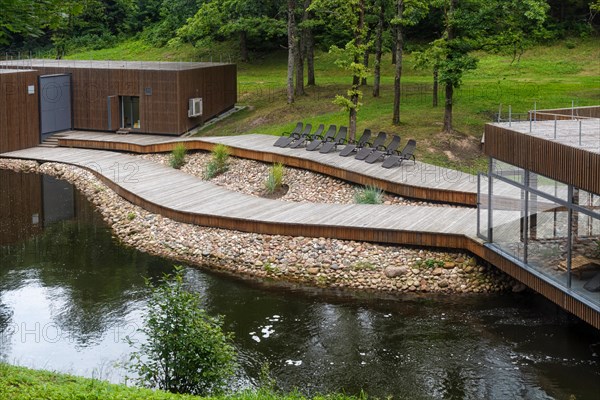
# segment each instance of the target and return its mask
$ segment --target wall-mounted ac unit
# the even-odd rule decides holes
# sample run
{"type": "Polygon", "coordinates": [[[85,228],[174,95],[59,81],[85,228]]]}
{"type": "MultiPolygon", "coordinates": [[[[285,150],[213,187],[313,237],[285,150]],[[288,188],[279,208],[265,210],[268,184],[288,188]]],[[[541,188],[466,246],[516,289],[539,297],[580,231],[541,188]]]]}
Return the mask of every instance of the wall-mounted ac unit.
{"type": "Polygon", "coordinates": [[[202,115],[203,111],[203,105],[202,98],[191,98],[189,100],[188,117],[191,118],[198,117],[202,115]]]}

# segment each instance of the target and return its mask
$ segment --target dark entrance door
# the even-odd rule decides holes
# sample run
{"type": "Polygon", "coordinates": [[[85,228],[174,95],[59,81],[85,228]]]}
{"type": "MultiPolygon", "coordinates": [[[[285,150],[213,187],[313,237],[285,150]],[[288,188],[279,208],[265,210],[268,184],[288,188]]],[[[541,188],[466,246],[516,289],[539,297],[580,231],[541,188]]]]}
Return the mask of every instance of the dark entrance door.
{"type": "Polygon", "coordinates": [[[39,78],[41,139],[43,140],[52,133],[72,129],[71,99],[71,75],[46,75],[39,78]]]}

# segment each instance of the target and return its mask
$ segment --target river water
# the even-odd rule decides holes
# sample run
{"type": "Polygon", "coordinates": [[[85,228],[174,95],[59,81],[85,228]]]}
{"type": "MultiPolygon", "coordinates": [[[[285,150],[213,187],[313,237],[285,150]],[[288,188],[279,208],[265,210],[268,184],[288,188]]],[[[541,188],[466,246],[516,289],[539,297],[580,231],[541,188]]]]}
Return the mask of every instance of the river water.
{"type": "MultiPolygon", "coordinates": [[[[204,306],[211,315],[225,315],[225,329],[234,333],[239,360],[238,386],[249,387],[257,384],[261,366],[267,362],[278,387],[287,391],[296,388],[307,394],[338,392],[355,394],[363,390],[371,396],[416,399],[600,399],[600,333],[532,293],[481,295],[418,295],[394,297],[314,290],[265,282],[249,282],[186,267],[186,282],[202,295],[204,306]]],[[[122,382],[127,374],[118,363],[126,361],[131,348],[122,340],[128,335],[136,340],[145,340],[136,330],[140,326],[147,299],[143,277],[159,277],[172,270],[172,262],[120,246],[90,204],[68,184],[45,176],[0,171],[0,359],[11,363],[122,382]]]]}

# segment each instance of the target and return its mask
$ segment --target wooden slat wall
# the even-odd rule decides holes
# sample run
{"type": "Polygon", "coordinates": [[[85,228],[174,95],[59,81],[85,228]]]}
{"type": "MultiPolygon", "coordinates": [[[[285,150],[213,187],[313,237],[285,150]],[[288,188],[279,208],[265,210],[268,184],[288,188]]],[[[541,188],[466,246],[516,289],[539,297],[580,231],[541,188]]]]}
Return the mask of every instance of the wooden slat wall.
{"type": "Polygon", "coordinates": [[[33,174],[16,174],[8,171],[0,170],[0,189],[8,187],[22,187],[24,190],[0,190],[0,227],[0,245],[8,245],[17,243],[28,239],[32,236],[42,231],[43,212],[42,199],[42,190],[41,175],[33,174]],[[39,224],[33,224],[32,216],[38,213],[39,219],[39,224]]]}
{"type": "Polygon", "coordinates": [[[572,115],[576,117],[596,118],[600,118],[600,106],[590,106],[588,107],[577,107],[573,109],[569,108],[554,109],[542,110],[538,110],[536,114],[544,116],[545,115],[551,115],[551,118],[538,118],[538,120],[545,119],[554,119],[554,115],[560,116],[564,116],[569,117],[563,119],[571,119],[572,115]]]}
{"type": "Polygon", "coordinates": [[[571,184],[579,188],[600,195],[600,154],[594,153],[532,136],[523,134],[500,127],[487,124],[485,128],[485,140],[484,151],[488,156],[548,177],[564,183],[571,184]]]}
{"type": "Polygon", "coordinates": [[[107,97],[112,96],[140,96],[140,112],[141,128],[135,132],[151,134],[162,134],[179,135],[201,124],[207,119],[215,116],[233,107],[237,100],[236,67],[233,63],[185,70],[117,69],[54,67],[38,67],[39,75],[58,74],[72,74],[73,106],[73,129],[107,131],[109,127],[108,120],[108,106],[107,97]],[[204,117],[192,119],[188,118],[188,100],[193,97],[203,97],[204,117]],[[152,93],[146,95],[145,88],[150,88],[152,93]]]}
{"type": "Polygon", "coordinates": [[[234,107],[237,100],[237,70],[235,64],[225,64],[197,69],[180,71],[178,75],[178,81],[179,93],[178,95],[179,103],[185,105],[178,111],[179,125],[180,132],[184,132],[202,124],[207,120],[220,114],[234,107]],[[203,100],[203,116],[195,118],[188,118],[187,110],[189,98],[201,97],[203,100]]]}
{"type": "Polygon", "coordinates": [[[13,73],[0,73],[0,153],[22,149],[35,146],[40,142],[38,91],[37,73],[34,71],[21,71],[13,73]],[[32,84],[35,88],[35,94],[28,95],[28,86],[32,84]]]}

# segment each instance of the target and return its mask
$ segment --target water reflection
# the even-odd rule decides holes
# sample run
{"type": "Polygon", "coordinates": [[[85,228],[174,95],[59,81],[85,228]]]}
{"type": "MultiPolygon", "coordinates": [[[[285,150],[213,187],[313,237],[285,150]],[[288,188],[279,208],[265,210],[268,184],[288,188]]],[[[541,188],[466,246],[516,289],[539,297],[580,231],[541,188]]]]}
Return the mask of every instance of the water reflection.
{"type": "MultiPolygon", "coordinates": [[[[415,399],[524,398],[542,399],[557,398],[597,399],[600,391],[600,335],[586,325],[574,322],[538,296],[524,295],[454,296],[413,296],[402,299],[368,296],[352,297],[342,294],[236,281],[187,268],[185,281],[203,296],[205,306],[210,313],[225,315],[226,330],[234,332],[241,365],[240,383],[250,385],[257,382],[261,366],[267,361],[279,387],[284,390],[297,388],[306,393],[341,391],[356,393],[364,390],[374,396],[415,399]]],[[[0,356],[14,363],[112,379],[119,382],[124,372],[112,365],[131,351],[122,340],[125,335],[134,333],[147,300],[142,276],[157,277],[171,270],[171,263],[119,246],[85,200],[75,192],[58,190],[52,195],[54,204],[61,209],[61,218],[49,223],[42,201],[29,197],[31,205],[11,200],[14,218],[8,226],[0,222],[0,241],[12,245],[0,245],[0,356]],[[38,210],[43,228],[22,227],[17,242],[13,234],[15,222],[30,221],[30,214],[38,210]],[[23,210],[13,209],[20,204],[23,210]]],[[[40,184],[41,176],[21,175],[11,180],[21,184],[25,191],[40,184]]],[[[3,184],[0,191],[3,206],[8,198],[26,198],[15,186],[10,186],[10,193],[3,184]]]]}

